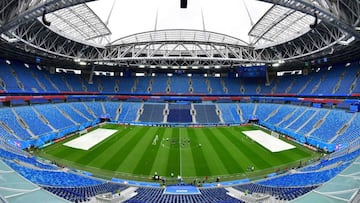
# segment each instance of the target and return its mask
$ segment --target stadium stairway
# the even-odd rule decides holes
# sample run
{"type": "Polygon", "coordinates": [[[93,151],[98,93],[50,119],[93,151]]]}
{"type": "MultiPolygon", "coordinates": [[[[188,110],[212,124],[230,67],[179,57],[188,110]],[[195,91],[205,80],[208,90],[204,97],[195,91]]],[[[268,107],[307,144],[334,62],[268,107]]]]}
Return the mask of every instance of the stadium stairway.
{"type": "Polygon", "coordinates": [[[225,123],[223,118],[222,113],[218,105],[219,104],[215,104],[216,114],[217,114],[219,118],[219,122],[221,123],[225,123]]]}
{"type": "Polygon", "coordinates": [[[353,116],[336,132],[335,136],[334,136],[327,142],[331,143],[335,141],[339,136],[344,134],[345,131],[346,133],[346,131],[355,119],[357,115],[358,114],[353,114],[353,116]]]}
{"type": "MultiPolygon", "coordinates": [[[[297,133],[301,131],[304,127],[308,125],[309,122],[313,121],[313,120],[318,114],[320,110],[318,108],[317,110],[316,108],[315,113],[312,114],[311,117],[310,116],[307,120],[306,119],[304,123],[303,121],[303,124],[296,129],[295,128],[295,133],[297,133]]],[[[298,122],[298,121],[295,123],[300,123],[302,122],[298,122]]],[[[291,127],[293,125],[292,123],[291,127]]]]}
{"type": "MultiPolygon", "coordinates": [[[[76,91],[72,86],[69,81],[65,78],[68,78],[63,76],[61,78],[65,84],[68,89],[72,92],[75,92],[76,91]]],[[[78,89],[77,91],[81,91],[81,90],[85,91],[87,90],[83,90],[82,86],[80,81],[75,81],[79,83],[80,84],[75,85],[74,83],[74,87],[77,87],[78,89]]],[[[71,75],[72,79],[74,76],[71,75]]]]}
{"type": "Polygon", "coordinates": [[[193,103],[191,103],[191,109],[190,110],[192,119],[192,123],[196,123],[197,122],[196,119],[196,110],[193,103]]]}
{"type": "Polygon", "coordinates": [[[259,103],[255,103],[254,105],[254,109],[253,110],[252,115],[257,115],[256,112],[257,112],[258,104],[259,103]]]}
{"type": "Polygon", "coordinates": [[[110,116],[110,120],[112,121],[116,121],[116,118],[121,104],[120,102],[106,101],[107,102],[102,102],[102,103],[104,107],[105,113],[110,116]]]}
{"type": "Polygon", "coordinates": [[[289,93],[300,94],[302,93],[309,84],[312,79],[312,78],[310,75],[308,78],[300,77],[297,78],[296,81],[291,89],[289,93]],[[304,81],[306,82],[303,82],[304,81]]]}
{"type": "Polygon", "coordinates": [[[69,103],[69,108],[70,108],[79,115],[84,118],[88,121],[91,121],[91,119],[83,114],[82,112],[75,108],[70,104],[69,103]]]}
{"type": "Polygon", "coordinates": [[[239,105],[240,104],[236,104],[236,111],[240,119],[241,123],[244,123],[245,121],[242,110],[241,109],[239,105]]]}
{"type": "Polygon", "coordinates": [[[40,72],[40,74],[42,74],[44,78],[44,80],[42,80],[42,83],[46,84],[47,82],[51,85],[49,86],[47,86],[49,90],[49,87],[53,87],[57,92],[61,92],[63,90],[60,90],[60,89],[45,72],[40,72]]]}
{"type": "Polygon", "coordinates": [[[137,112],[135,122],[139,122],[140,118],[144,111],[144,103],[141,103],[140,107],[137,112]]]}
{"type": "Polygon", "coordinates": [[[325,122],[327,117],[331,112],[329,109],[324,116],[319,120],[317,121],[309,132],[305,134],[305,136],[309,136],[315,131],[319,128],[320,128],[323,123],[325,122]]]}
{"type": "Polygon", "coordinates": [[[14,139],[21,140],[21,138],[17,136],[13,130],[7,126],[4,122],[0,121],[0,138],[1,138],[0,140],[12,140],[14,139]]]}
{"type": "Polygon", "coordinates": [[[89,109],[89,105],[88,107],[85,102],[81,102],[81,103],[85,108],[86,112],[90,113],[94,119],[95,118],[97,117],[94,112],[90,107],[89,109]]]}
{"type": "Polygon", "coordinates": [[[15,115],[16,119],[18,122],[27,132],[32,138],[36,137],[34,133],[30,130],[29,126],[19,115],[13,108],[10,108],[13,114],[15,115]]]}
{"type": "Polygon", "coordinates": [[[351,86],[350,91],[351,94],[355,92],[360,92],[359,87],[360,89],[360,85],[356,85],[359,83],[360,69],[356,74],[356,76],[351,86]]]}
{"type": "Polygon", "coordinates": [[[321,77],[320,77],[318,81],[315,85],[316,86],[312,87],[311,92],[309,93],[313,94],[320,88],[322,83],[325,79],[326,75],[326,73],[323,73],[321,77]]]}
{"type": "Polygon", "coordinates": [[[269,120],[273,117],[278,113],[280,108],[282,107],[280,106],[279,106],[276,108],[269,114],[268,115],[268,116],[263,120],[267,122],[269,120]]]}
{"type": "Polygon", "coordinates": [[[345,71],[344,76],[341,81],[338,89],[336,92],[337,94],[340,93],[344,92],[345,93],[351,94],[354,89],[356,85],[356,80],[357,82],[358,74],[357,76],[358,69],[355,64],[351,64],[349,67],[345,68],[345,71]]]}
{"type": "Polygon", "coordinates": [[[292,111],[288,114],[279,122],[274,125],[279,126],[283,123],[287,121],[297,113],[299,109],[299,107],[295,107],[297,108],[292,109],[292,111]]]}
{"type": "Polygon", "coordinates": [[[117,121],[119,121],[119,117],[121,113],[123,104],[123,102],[120,102],[119,106],[116,112],[116,116],[114,120],[117,121]]]}
{"type": "Polygon", "coordinates": [[[292,117],[290,117],[286,120],[289,121],[286,125],[284,123],[287,121],[283,121],[280,125],[280,126],[283,125],[283,127],[288,128],[298,121],[307,111],[307,109],[302,109],[298,108],[298,111],[301,111],[300,113],[296,115],[295,112],[298,112],[296,111],[294,111],[292,117]]]}
{"type": "Polygon", "coordinates": [[[78,123],[64,111],[58,107],[59,106],[54,105],[55,107],[61,114],[75,125],[79,125],[79,123],[78,123]]]}
{"type": "Polygon", "coordinates": [[[56,131],[56,130],[45,117],[40,114],[33,106],[29,107],[32,108],[32,109],[40,120],[46,124],[52,131],[56,131]]]}
{"type": "Polygon", "coordinates": [[[104,105],[104,102],[101,101],[100,103],[102,110],[104,113],[105,115],[107,113],[104,105]]]}
{"type": "Polygon", "coordinates": [[[47,88],[46,87],[39,79],[36,74],[32,71],[30,71],[31,74],[34,79],[40,88],[41,88],[42,92],[47,92],[47,88]]]}
{"type": "MultiPolygon", "coordinates": [[[[9,65],[10,70],[12,73],[13,77],[14,77],[19,88],[23,91],[25,91],[25,87],[24,84],[19,78],[16,72],[12,66],[13,65],[9,65]]],[[[38,92],[39,91],[35,88],[29,88],[30,91],[34,91],[38,92]]]]}
{"type": "Polygon", "coordinates": [[[169,104],[167,103],[166,102],[165,107],[163,113],[164,117],[163,118],[163,123],[167,123],[169,112],[169,104]]]}

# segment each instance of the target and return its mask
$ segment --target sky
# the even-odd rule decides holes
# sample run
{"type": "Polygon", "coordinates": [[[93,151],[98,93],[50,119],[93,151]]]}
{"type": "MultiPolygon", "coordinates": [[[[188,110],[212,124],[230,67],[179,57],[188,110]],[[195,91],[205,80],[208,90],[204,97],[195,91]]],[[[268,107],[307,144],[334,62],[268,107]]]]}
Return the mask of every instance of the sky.
{"type": "Polygon", "coordinates": [[[112,32],[111,41],[130,35],[137,33],[155,30],[156,12],[158,14],[156,30],[169,29],[192,29],[203,30],[202,12],[204,17],[205,30],[229,35],[243,40],[249,42],[248,33],[252,26],[249,16],[244,5],[247,5],[253,23],[256,23],[261,17],[271,6],[270,4],[255,0],[188,0],[188,5],[187,9],[180,9],[180,0],[97,0],[86,4],[106,23],[112,6],[115,1],[115,6],[109,20],[108,26],[112,32]]]}

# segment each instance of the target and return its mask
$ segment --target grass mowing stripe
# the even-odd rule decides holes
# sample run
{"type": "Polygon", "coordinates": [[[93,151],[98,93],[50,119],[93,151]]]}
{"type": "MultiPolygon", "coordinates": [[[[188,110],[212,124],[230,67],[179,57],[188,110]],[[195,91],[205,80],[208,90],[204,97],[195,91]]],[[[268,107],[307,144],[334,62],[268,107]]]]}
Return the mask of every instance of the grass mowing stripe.
{"type": "Polygon", "coordinates": [[[161,140],[162,140],[165,129],[166,128],[157,128],[154,134],[154,135],[158,135],[158,140],[155,146],[152,143],[153,139],[151,142],[149,142],[146,148],[134,170],[133,170],[135,174],[149,175],[153,166],[155,162],[155,159],[160,147],[161,147],[161,140]]]}
{"type": "Polygon", "coordinates": [[[196,176],[210,176],[211,174],[209,167],[209,164],[206,159],[204,154],[204,150],[197,144],[199,143],[198,138],[193,128],[187,128],[188,136],[190,139],[192,145],[190,145],[191,153],[192,154],[193,164],[195,167],[196,176]]]}
{"type": "Polygon", "coordinates": [[[237,131],[231,131],[227,129],[229,128],[220,128],[222,129],[220,130],[224,132],[224,136],[228,139],[233,143],[237,144],[238,149],[240,149],[240,151],[238,155],[247,159],[247,162],[245,166],[246,168],[250,166],[251,165],[255,165],[257,169],[259,167],[264,168],[272,166],[268,161],[273,159],[269,156],[268,159],[264,159],[263,156],[268,155],[269,155],[269,151],[266,150],[260,146],[256,143],[252,141],[241,132],[237,131]],[[255,162],[253,161],[256,160],[255,162]]]}
{"type": "Polygon", "coordinates": [[[242,138],[246,138],[242,140],[248,144],[241,146],[243,148],[243,152],[247,157],[251,157],[252,165],[254,165],[256,170],[259,169],[263,169],[272,167],[275,164],[273,163],[274,159],[275,158],[268,156],[273,153],[269,151],[251,139],[246,136],[241,132],[240,131],[241,135],[233,137],[240,141],[242,138]],[[263,158],[266,156],[268,158],[263,158]]]}
{"type": "Polygon", "coordinates": [[[245,172],[247,167],[252,164],[251,158],[247,157],[243,152],[243,148],[242,147],[245,143],[236,139],[235,136],[239,136],[236,134],[234,134],[226,130],[226,128],[220,128],[222,127],[218,128],[214,128],[212,131],[217,134],[215,135],[221,136],[222,145],[225,146],[236,162],[240,167],[238,169],[238,173],[245,172]]]}
{"type": "MultiPolygon", "coordinates": [[[[263,147],[254,141],[247,137],[242,133],[241,132],[241,136],[246,137],[246,139],[250,143],[245,146],[250,150],[257,150],[257,154],[262,154],[255,160],[254,158],[253,160],[258,162],[254,163],[257,169],[259,169],[268,168],[272,166],[278,165],[282,165],[286,163],[289,163],[297,159],[291,156],[296,151],[298,151],[298,149],[287,150],[285,151],[273,153],[263,147]],[[264,162],[259,162],[259,160],[263,160],[264,162]],[[267,166],[264,165],[265,162],[267,163],[267,166]]],[[[244,150],[245,153],[249,150],[244,150]]],[[[230,129],[233,130],[233,129],[234,128],[230,129]]],[[[249,156],[251,155],[246,155],[249,156]]]]}
{"type": "Polygon", "coordinates": [[[231,152],[229,152],[228,148],[225,147],[223,143],[223,139],[221,139],[220,140],[219,135],[214,134],[213,130],[211,130],[208,128],[203,128],[203,130],[207,136],[208,140],[210,141],[214,148],[217,152],[223,164],[227,169],[229,173],[230,174],[234,174],[239,172],[239,168],[241,168],[241,167],[234,158],[231,152]]]}
{"type": "Polygon", "coordinates": [[[182,127],[181,129],[180,127],[179,132],[178,144],[179,150],[179,173],[181,177],[183,173],[182,168],[182,153],[181,146],[182,148],[181,143],[181,139],[182,139],[181,135],[181,131],[182,127]]]}
{"type": "Polygon", "coordinates": [[[208,135],[206,135],[202,129],[194,129],[196,134],[195,135],[197,138],[200,145],[201,143],[203,153],[206,154],[205,159],[208,164],[209,170],[211,171],[211,175],[216,175],[229,174],[229,173],[227,169],[223,163],[222,164],[221,158],[217,152],[214,148],[214,147],[208,139],[208,135]]]}
{"type": "MultiPolygon", "coordinates": [[[[136,167],[139,163],[144,155],[149,144],[151,145],[154,139],[157,128],[150,128],[148,127],[146,132],[142,134],[142,135],[133,147],[133,149],[129,152],[124,160],[121,165],[120,164],[116,171],[121,171],[129,173],[137,174],[139,174],[134,172],[134,171],[136,167]]],[[[151,157],[149,157],[146,155],[144,156],[148,159],[146,159],[145,163],[149,165],[151,157]]],[[[149,174],[144,174],[147,175],[149,174]]]]}
{"type": "Polygon", "coordinates": [[[77,163],[85,165],[91,165],[97,167],[95,166],[101,165],[106,161],[108,157],[103,155],[108,154],[112,154],[117,152],[118,148],[114,146],[121,143],[122,138],[126,138],[125,136],[132,131],[128,128],[124,129],[125,128],[121,128],[121,129],[111,136],[109,140],[104,140],[106,141],[99,144],[98,144],[93,148],[87,151],[82,152],[83,156],[77,159],[77,163]]]}
{"type": "Polygon", "coordinates": [[[182,144],[180,149],[181,153],[181,170],[182,168],[181,172],[182,176],[186,177],[187,176],[194,176],[196,175],[195,164],[193,160],[194,153],[193,155],[191,148],[191,143],[188,142],[189,138],[188,130],[186,128],[182,128],[180,129],[181,133],[181,140],[182,144]]]}
{"type": "MultiPolygon", "coordinates": [[[[156,171],[159,175],[164,176],[164,175],[167,176],[171,175],[167,172],[167,167],[165,167],[168,163],[169,151],[171,150],[166,146],[167,147],[163,147],[161,146],[158,151],[155,157],[155,159],[150,174],[154,174],[156,171]]],[[[167,138],[169,138],[172,133],[173,128],[165,128],[165,129],[162,135],[161,136],[166,139],[167,138]]]]}
{"type": "Polygon", "coordinates": [[[156,172],[161,176],[169,177],[171,172],[176,176],[179,174],[179,156],[181,151],[183,176],[184,178],[197,176],[198,178],[206,176],[212,177],[221,176],[226,176],[235,173],[226,165],[236,165],[236,173],[241,172],[240,168],[244,169],[250,166],[255,166],[256,170],[269,168],[287,167],[291,161],[291,165],[297,164],[297,160],[305,158],[311,158],[319,155],[309,151],[301,146],[295,145],[299,148],[277,153],[272,153],[260,145],[244,135],[240,131],[255,130],[259,130],[259,128],[252,126],[208,128],[160,128],[137,126],[104,125],[103,128],[119,130],[118,132],[87,151],[67,147],[62,144],[76,138],[75,136],[41,150],[37,154],[41,156],[47,157],[51,160],[55,160],[61,164],[63,160],[69,167],[77,167],[82,170],[87,170],[95,174],[128,179],[149,180],[149,175],[153,175],[156,172]],[[152,143],[155,134],[159,134],[159,141],[163,138],[173,138],[177,141],[173,144],[169,141],[153,146],[152,143]],[[189,137],[192,145],[179,147],[179,134],[185,140],[189,137]],[[201,149],[198,144],[202,144],[201,149]],[[270,164],[270,167],[264,165],[270,164]],[[259,161],[260,158],[260,163],[254,161],[259,161]],[[131,173],[131,175],[124,174],[131,173]]]}
{"type": "MultiPolygon", "coordinates": [[[[75,149],[67,146],[63,146],[63,143],[60,145],[57,146],[62,146],[62,148],[63,150],[61,155],[59,156],[60,155],[56,155],[63,158],[61,159],[65,159],[70,161],[75,162],[82,165],[87,165],[91,163],[94,157],[95,158],[97,156],[101,156],[102,152],[101,148],[101,144],[99,144],[88,150],[75,149]]],[[[114,136],[110,136],[102,142],[102,144],[108,141],[110,141],[111,142],[116,140],[116,138],[114,136]]],[[[65,143],[69,141],[68,139],[64,144],[65,143]]],[[[79,137],[74,138],[75,139],[79,137]]]]}
{"type": "Polygon", "coordinates": [[[149,128],[134,128],[125,136],[130,136],[130,139],[125,143],[122,144],[124,145],[115,152],[111,157],[110,155],[110,159],[101,166],[102,168],[115,171],[121,164],[126,158],[128,153],[129,154],[132,151],[134,146],[135,146],[138,141],[148,129],[149,128]]]}
{"type": "Polygon", "coordinates": [[[175,173],[173,174],[176,176],[180,174],[179,152],[180,153],[178,144],[180,128],[172,128],[171,136],[171,140],[168,142],[173,142],[175,144],[172,144],[170,143],[170,147],[167,166],[167,174],[175,173]]]}

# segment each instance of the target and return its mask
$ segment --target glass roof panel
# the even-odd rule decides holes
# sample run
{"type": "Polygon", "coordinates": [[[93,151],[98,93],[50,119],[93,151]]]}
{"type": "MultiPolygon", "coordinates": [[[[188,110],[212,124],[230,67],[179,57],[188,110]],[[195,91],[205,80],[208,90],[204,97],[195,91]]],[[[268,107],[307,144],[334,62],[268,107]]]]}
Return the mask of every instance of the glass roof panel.
{"type": "Polygon", "coordinates": [[[111,42],[134,34],[158,30],[201,30],[220,33],[240,39],[249,43],[249,38],[248,33],[252,26],[253,22],[255,22],[273,5],[265,2],[254,0],[226,0],[222,1],[216,0],[194,0],[188,1],[188,5],[187,9],[181,9],[180,4],[178,0],[100,0],[86,3],[104,22],[109,22],[108,26],[112,31],[111,42]]]}
{"type": "Polygon", "coordinates": [[[249,33],[249,36],[253,38],[252,42],[256,48],[273,46],[293,39],[308,32],[310,29],[309,25],[314,22],[314,17],[294,10],[277,5],[273,5],[264,15],[252,28],[249,33]]]}
{"type": "Polygon", "coordinates": [[[122,44],[137,43],[143,43],[157,41],[155,42],[170,41],[175,41],[196,42],[211,42],[218,43],[231,44],[243,46],[248,46],[248,43],[242,40],[226,35],[218,33],[202,31],[200,30],[194,30],[174,29],[169,30],[160,30],[140,33],[121,38],[117,40],[112,43],[114,45],[122,44]]]}
{"type": "MultiPolygon", "coordinates": [[[[79,41],[95,43],[99,43],[99,39],[110,35],[111,33],[109,29],[95,13],[85,4],[80,4],[75,6],[67,8],[62,9],[51,13],[46,14],[46,20],[51,22],[50,29],[62,35],[74,40],[79,41]]],[[[104,43],[107,41],[103,41],[104,43]]],[[[38,19],[41,20],[41,18],[38,19]]]]}

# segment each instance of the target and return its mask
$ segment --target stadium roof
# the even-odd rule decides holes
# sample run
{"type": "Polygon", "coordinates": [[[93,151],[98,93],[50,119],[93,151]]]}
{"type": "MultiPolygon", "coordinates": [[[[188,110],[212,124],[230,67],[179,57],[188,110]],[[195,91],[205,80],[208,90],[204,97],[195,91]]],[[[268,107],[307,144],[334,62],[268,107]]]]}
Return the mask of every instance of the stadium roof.
{"type": "Polygon", "coordinates": [[[150,31],[176,29],[199,30],[220,33],[240,39],[248,43],[249,41],[248,33],[254,23],[261,18],[266,11],[272,6],[272,4],[254,0],[228,0],[220,2],[217,0],[194,0],[188,1],[188,9],[181,9],[179,5],[179,0],[155,0],[149,1],[143,0],[121,1],[100,0],[86,3],[107,25],[112,32],[112,41],[131,35],[150,31]]]}
{"type": "MultiPolygon", "coordinates": [[[[68,38],[77,41],[83,41],[97,44],[101,44],[105,42],[103,38],[112,34],[109,29],[97,15],[85,4],[79,4],[74,6],[66,8],[47,14],[46,17],[47,21],[51,22],[49,28],[55,32],[68,38]]],[[[40,22],[42,17],[39,17],[40,22]]]]}
{"type": "Polygon", "coordinates": [[[254,38],[253,44],[254,43],[256,47],[272,46],[278,44],[289,41],[306,33],[312,29],[308,26],[314,22],[314,17],[292,9],[287,8],[277,5],[273,5],[264,15],[252,28],[248,35],[254,38]]]}
{"type": "Polygon", "coordinates": [[[179,0],[154,0],[150,1],[140,0],[125,1],[113,0],[76,0],[66,1],[58,0],[24,1],[2,0],[0,4],[0,24],[1,42],[0,47],[6,47],[2,51],[6,56],[17,57],[20,52],[30,58],[38,57],[61,60],[66,64],[75,59],[89,62],[106,61],[116,62],[120,64],[131,64],[134,59],[139,61],[146,56],[149,65],[164,65],[164,57],[171,62],[184,60],[184,53],[182,49],[179,54],[157,54],[158,48],[151,50],[155,46],[150,43],[146,46],[142,43],[129,45],[113,44],[111,42],[119,43],[120,39],[125,40],[124,36],[139,37],[141,33],[149,33],[164,30],[193,30],[211,33],[222,33],[228,39],[240,39],[234,41],[249,44],[248,49],[230,44],[220,44],[218,39],[216,43],[203,41],[204,46],[198,47],[196,40],[192,43],[185,40],[182,35],[176,34],[180,38],[174,42],[159,43],[161,49],[175,43],[175,47],[181,47],[186,44],[185,52],[186,60],[192,60],[186,65],[199,65],[199,60],[215,62],[219,65],[224,65],[222,61],[245,63],[252,62],[262,62],[274,64],[284,62],[291,67],[296,63],[300,62],[298,66],[303,66],[304,61],[315,60],[326,57],[332,63],[338,60],[344,60],[343,56],[352,58],[360,56],[357,50],[360,39],[359,2],[351,0],[345,0],[338,4],[333,4],[329,1],[319,0],[310,1],[306,0],[227,0],[220,3],[218,0],[190,0],[187,9],[180,9],[179,0]],[[44,13],[52,26],[45,26],[41,18],[44,13]],[[318,18],[318,24],[311,20],[315,14],[318,18]],[[309,32],[309,24],[314,24],[313,29],[309,32]],[[207,46],[212,47],[211,51],[203,48],[207,46]],[[75,5],[80,5],[77,13],[75,5]],[[346,12],[347,18],[343,17],[346,12]]]}
{"type": "Polygon", "coordinates": [[[177,29],[173,30],[162,30],[146,32],[136,34],[132,35],[116,40],[112,43],[113,45],[122,44],[140,43],[153,42],[171,41],[194,42],[212,42],[217,43],[230,44],[244,46],[248,46],[248,43],[242,40],[226,35],[218,33],[213,32],[209,32],[198,30],[194,30],[177,29]]]}

